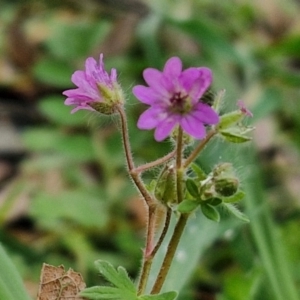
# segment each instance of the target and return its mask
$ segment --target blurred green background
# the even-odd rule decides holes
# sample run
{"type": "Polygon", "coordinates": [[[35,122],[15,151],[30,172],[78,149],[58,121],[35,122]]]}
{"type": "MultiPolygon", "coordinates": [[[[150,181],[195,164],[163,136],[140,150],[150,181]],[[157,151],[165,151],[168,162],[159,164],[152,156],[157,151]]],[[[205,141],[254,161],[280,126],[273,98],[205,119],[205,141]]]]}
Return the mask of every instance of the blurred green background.
{"type": "MultiPolygon", "coordinates": [[[[62,1],[30,0],[16,1],[2,0],[0,15],[0,240],[18,269],[30,294],[36,298],[42,262],[57,265],[63,264],[81,273],[89,286],[101,283],[93,263],[96,259],[109,260],[114,266],[123,265],[134,280],[138,274],[144,238],[145,208],[127,176],[118,128],[116,120],[81,111],[70,116],[70,108],[63,105],[62,91],[72,87],[71,74],[77,69],[83,69],[85,59],[90,56],[98,58],[100,52],[104,53],[106,68],[117,68],[120,82],[127,94],[127,108],[132,146],[137,165],[153,160],[167,153],[170,149],[169,142],[155,143],[152,132],[136,130],[136,120],[145,107],[132,96],[131,87],[143,81],[141,75],[144,68],[149,66],[160,68],[170,56],[179,56],[186,66],[207,66],[213,70],[214,77],[213,90],[226,89],[223,112],[235,109],[237,100],[242,99],[255,115],[250,121],[256,127],[252,142],[245,145],[229,145],[219,140],[208,146],[199,161],[207,169],[220,162],[231,161],[236,167],[247,196],[239,206],[249,217],[252,222],[245,224],[225,216],[219,225],[203,218],[200,213],[189,223],[165,289],[181,289],[179,300],[228,300],[267,299],[288,300],[299,299],[300,281],[300,164],[300,2],[295,0],[229,0],[225,1],[207,0],[68,0],[62,1]]],[[[145,174],[145,182],[158,173],[154,171],[145,174]]]]}

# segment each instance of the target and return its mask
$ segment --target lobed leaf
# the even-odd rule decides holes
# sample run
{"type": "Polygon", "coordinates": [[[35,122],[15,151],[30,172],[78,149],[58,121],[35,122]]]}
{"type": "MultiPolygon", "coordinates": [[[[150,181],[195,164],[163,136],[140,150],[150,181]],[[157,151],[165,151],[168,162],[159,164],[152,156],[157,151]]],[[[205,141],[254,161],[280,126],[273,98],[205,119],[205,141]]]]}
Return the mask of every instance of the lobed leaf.
{"type": "Polygon", "coordinates": [[[250,222],[249,218],[235,207],[233,204],[227,203],[223,203],[223,207],[230,213],[240,220],[247,223],[250,222]]]}
{"type": "Polygon", "coordinates": [[[119,300],[135,300],[137,299],[136,295],[132,295],[129,293],[121,289],[115,287],[103,286],[93,286],[95,287],[91,287],[84,290],[80,293],[80,296],[92,300],[104,299],[119,300]]]}
{"type": "Polygon", "coordinates": [[[229,197],[224,197],[223,200],[225,203],[235,203],[240,201],[241,200],[245,197],[245,192],[244,192],[241,190],[238,191],[233,195],[229,197]]]}
{"type": "Polygon", "coordinates": [[[105,277],[105,279],[120,289],[129,291],[134,294],[136,294],[136,289],[133,283],[128,276],[127,272],[126,271],[123,267],[118,267],[117,271],[111,264],[105,261],[99,260],[95,262],[96,267],[98,268],[100,273],[105,277]]]}
{"type": "Polygon", "coordinates": [[[171,291],[162,294],[152,295],[143,295],[138,298],[138,300],[174,300],[177,296],[177,292],[173,291],[171,291]]]}

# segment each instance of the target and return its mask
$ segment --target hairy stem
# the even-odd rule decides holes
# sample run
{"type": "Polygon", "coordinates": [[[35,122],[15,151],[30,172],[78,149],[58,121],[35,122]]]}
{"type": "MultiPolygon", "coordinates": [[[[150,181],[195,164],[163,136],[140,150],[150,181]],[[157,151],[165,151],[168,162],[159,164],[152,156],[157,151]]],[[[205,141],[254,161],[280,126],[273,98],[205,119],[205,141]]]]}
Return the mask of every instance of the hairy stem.
{"type": "Polygon", "coordinates": [[[147,231],[146,236],[146,244],[144,252],[143,264],[142,271],[141,279],[142,283],[140,283],[141,286],[145,286],[148,276],[150,269],[148,265],[149,263],[146,258],[151,253],[153,249],[155,229],[156,209],[157,205],[155,201],[150,194],[146,188],[139,174],[134,170],[135,168],[130,145],[129,138],[128,127],[126,115],[123,107],[117,107],[120,116],[122,137],[127,165],[130,175],[137,188],[143,197],[147,205],[148,209],[147,231]]]}
{"type": "Polygon", "coordinates": [[[176,150],[173,151],[161,158],[146,164],[140,166],[135,168],[134,171],[137,173],[141,173],[151,168],[155,167],[164,163],[171,159],[175,156],[176,152],[176,150]]]}
{"type": "Polygon", "coordinates": [[[183,132],[181,127],[179,127],[178,132],[177,142],[176,155],[176,184],[177,198],[177,202],[180,203],[183,201],[183,186],[182,188],[183,177],[184,171],[182,167],[183,146],[183,132]]]}
{"type": "Polygon", "coordinates": [[[169,227],[171,219],[172,210],[169,208],[167,208],[166,216],[165,221],[164,227],[158,240],[155,247],[154,248],[151,254],[151,255],[153,258],[159,249],[165,237],[169,227]]]}
{"type": "Polygon", "coordinates": [[[171,211],[169,208],[166,213],[164,228],[163,229],[157,243],[154,248],[149,254],[144,256],[144,260],[140,278],[138,288],[138,295],[141,295],[145,290],[150,272],[153,260],[154,257],[161,245],[165,237],[169,227],[171,218],[171,211]]]}
{"type": "Polygon", "coordinates": [[[217,134],[217,131],[213,129],[206,135],[206,136],[192,152],[184,162],[183,166],[185,170],[193,161],[194,161],[199,154],[204,148],[206,145],[211,139],[211,138],[217,134]]]}
{"type": "Polygon", "coordinates": [[[161,266],[159,273],[152,289],[151,294],[157,294],[160,292],[168,273],[175,254],[178,245],[186,224],[189,216],[188,214],[182,214],[179,219],[176,225],[171,239],[168,246],[166,256],[165,254],[164,260],[161,266]]]}
{"type": "Polygon", "coordinates": [[[125,112],[123,108],[124,107],[117,107],[120,116],[121,124],[121,133],[124,147],[125,155],[126,160],[128,169],[129,169],[129,173],[137,188],[139,190],[143,197],[147,205],[150,206],[154,203],[154,200],[144,185],[139,174],[135,172],[135,168],[133,160],[132,155],[129,139],[127,120],[125,112]]]}

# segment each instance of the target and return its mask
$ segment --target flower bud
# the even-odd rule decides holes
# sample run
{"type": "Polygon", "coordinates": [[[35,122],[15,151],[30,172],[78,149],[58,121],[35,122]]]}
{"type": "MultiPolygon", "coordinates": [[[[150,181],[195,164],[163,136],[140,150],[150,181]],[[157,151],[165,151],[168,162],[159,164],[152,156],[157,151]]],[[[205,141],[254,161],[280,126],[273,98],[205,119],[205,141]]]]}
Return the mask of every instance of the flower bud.
{"type": "Polygon", "coordinates": [[[176,176],[175,172],[174,167],[173,165],[166,165],[161,172],[157,181],[157,183],[154,192],[156,199],[165,205],[169,205],[177,202],[176,187],[176,176]]]}
{"type": "Polygon", "coordinates": [[[75,106],[70,113],[73,113],[79,110],[84,109],[94,111],[94,110],[107,115],[113,114],[117,111],[117,107],[124,105],[124,96],[121,87],[117,81],[117,70],[113,68],[109,74],[105,69],[103,59],[103,54],[100,54],[99,63],[94,58],[90,57],[86,60],[85,66],[85,70],[78,70],[73,73],[72,77],[72,81],[78,88],[64,91],[63,93],[67,98],[64,104],[75,106]]]}
{"type": "Polygon", "coordinates": [[[239,182],[237,178],[221,178],[216,180],[215,181],[215,190],[218,194],[222,196],[227,197],[234,195],[237,191],[239,186],[239,182]]]}
{"type": "Polygon", "coordinates": [[[226,174],[234,174],[234,170],[232,164],[227,162],[223,163],[221,163],[215,166],[213,170],[213,177],[215,177],[226,174]]]}

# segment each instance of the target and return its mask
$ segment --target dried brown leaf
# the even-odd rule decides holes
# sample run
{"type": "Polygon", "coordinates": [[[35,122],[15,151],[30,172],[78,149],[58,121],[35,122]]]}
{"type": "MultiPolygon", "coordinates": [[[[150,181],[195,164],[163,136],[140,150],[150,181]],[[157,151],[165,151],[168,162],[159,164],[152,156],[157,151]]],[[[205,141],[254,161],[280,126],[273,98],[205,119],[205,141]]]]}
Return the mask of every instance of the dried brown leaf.
{"type": "Polygon", "coordinates": [[[63,265],[57,267],[49,265],[44,263],[42,269],[40,278],[40,282],[37,300],[84,300],[80,296],[79,298],[78,293],[83,290],[86,286],[80,273],[76,272],[71,269],[66,271],[63,265]]]}

